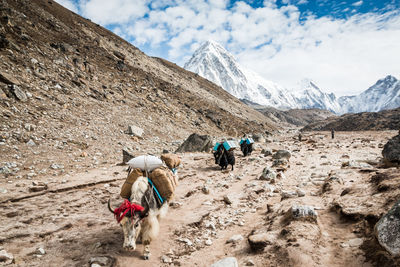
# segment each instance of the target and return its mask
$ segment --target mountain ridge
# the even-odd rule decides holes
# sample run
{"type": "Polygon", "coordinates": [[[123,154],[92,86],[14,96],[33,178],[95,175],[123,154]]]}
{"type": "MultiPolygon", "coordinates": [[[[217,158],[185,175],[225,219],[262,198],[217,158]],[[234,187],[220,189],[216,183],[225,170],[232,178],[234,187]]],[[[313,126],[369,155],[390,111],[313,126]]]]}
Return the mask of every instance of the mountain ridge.
{"type": "Polygon", "coordinates": [[[240,99],[245,99],[266,106],[270,106],[280,109],[305,109],[316,108],[329,110],[337,114],[342,114],[352,112],[377,111],[385,109],[395,108],[400,106],[400,83],[393,75],[388,75],[384,78],[379,80],[372,86],[365,91],[358,95],[336,97],[335,93],[326,93],[321,90],[315,82],[310,79],[306,79],[301,82],[301,88],[295,91],[291,91],[271,81],[266,80],[256,73],[241,66],[229,52],[216,42],[212,41],[207,41],[200,46],[193,54],[190,60],[184,64],[184,68],[194,72],[217,84],[236,97],[240,99]]]}

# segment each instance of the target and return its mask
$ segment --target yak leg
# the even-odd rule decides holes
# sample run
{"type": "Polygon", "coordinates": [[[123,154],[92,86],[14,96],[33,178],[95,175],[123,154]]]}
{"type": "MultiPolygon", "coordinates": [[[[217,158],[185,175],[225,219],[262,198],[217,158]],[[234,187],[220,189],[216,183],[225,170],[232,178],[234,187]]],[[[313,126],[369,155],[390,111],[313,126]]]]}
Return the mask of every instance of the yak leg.
{"type": "Polygon", "coordinates": [[[151,254],[150,251],[150,241],[148,240],[144,240],[146,241],[143,241],[144,246],[143,257],[145,260],[149,260],[151,254]]]}
{"type": "Polygon", "coordinates": [[[142,225],[143,229],[142,230],[142,241],[144,246],[144,250],[143,255],[144,259],[148,260],[150,256],[150,245],[151,241],[155,239],[157,236],[159,232],[159,223],[155,214],[150,214],[145,220],[143,224],[142,225]]]}

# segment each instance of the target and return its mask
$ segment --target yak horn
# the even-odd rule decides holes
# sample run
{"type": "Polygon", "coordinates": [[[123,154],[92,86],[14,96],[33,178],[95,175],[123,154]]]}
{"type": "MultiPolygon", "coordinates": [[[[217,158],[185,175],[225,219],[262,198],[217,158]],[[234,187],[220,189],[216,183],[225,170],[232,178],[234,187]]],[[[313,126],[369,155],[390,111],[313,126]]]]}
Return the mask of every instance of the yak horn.
{"type": "Polygon", "coordinates": [[[110,212],[114,214],[114,211],[111,206],[111,197],[108,201],[108,208],[110,212]]]}

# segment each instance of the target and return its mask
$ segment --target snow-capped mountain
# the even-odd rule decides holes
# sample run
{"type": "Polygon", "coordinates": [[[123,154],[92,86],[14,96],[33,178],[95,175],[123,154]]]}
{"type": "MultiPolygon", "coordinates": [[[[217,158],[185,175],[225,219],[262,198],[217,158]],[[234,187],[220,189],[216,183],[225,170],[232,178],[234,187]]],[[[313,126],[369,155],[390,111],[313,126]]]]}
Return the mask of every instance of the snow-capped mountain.
{"type": "Polygon", "coordinates": [[[184,66],[185,69],[194,72],[224,88],[229,93],[240,99],[244,99],[262,105],[283,109],[299,108],[304,109],[315,108],[328,110],[338,114],[354,112],[377,111],[399,107],[400,105],[400,82],[394,77],[389,75],[385,78],[380,80],[374,85],[359,95],[353,96],[345,96],[338,98],[332,93],[330,94],[324,93],[312,80],[306,79],[301,82],[300,87],[297,91],[290,91],[276,83],[266,80],[256,73],[241,66],[230,53],[217,43],[213,41],[208,41],[197,49],[191,58],[184,66]]]}
{"type": "Polygon", "coordinates": [[[285,88],[275,83],[264,79],[257,74],[240,66],[232,55],[216,42],[208,41],[195,51],[192,57],[184,66],[185,69],[192,71],[222,87],[231,94],[240,99],[245,99],[263,105],[267,105],[280,108],[291,108],[296,106],[296,103],[290,94],[286,92],[285,88]]]}
{"type": "Polygon", "coordinates": [[[400,81],[394,77],[389,75],[384,78],[377,81],[375,85],[372,86],[365,91],[358,95],[354,96],[343,96],[338,99],[341,109],[339,109],[337,113],[355,113],[368,111],[371,112],[377,112],[383,110],[392,109],[400,107],[400,81]]]}

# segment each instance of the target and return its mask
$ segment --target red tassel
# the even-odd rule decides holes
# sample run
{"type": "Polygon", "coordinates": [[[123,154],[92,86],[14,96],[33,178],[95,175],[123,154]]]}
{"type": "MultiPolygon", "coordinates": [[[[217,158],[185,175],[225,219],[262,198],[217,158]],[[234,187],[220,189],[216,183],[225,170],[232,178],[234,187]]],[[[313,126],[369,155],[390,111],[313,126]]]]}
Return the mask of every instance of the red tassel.
{"type": "Polygon", "coordinates": [[[129,202],[126,198],[122,204],[121,204],[119,208],[117,208],[114,210],[114,214],[118,223],[122,220],[129,211],[131,212],[132,218],[135,211],[143,211],[144,209],[145,208],[137,204],[129,202]]]}

